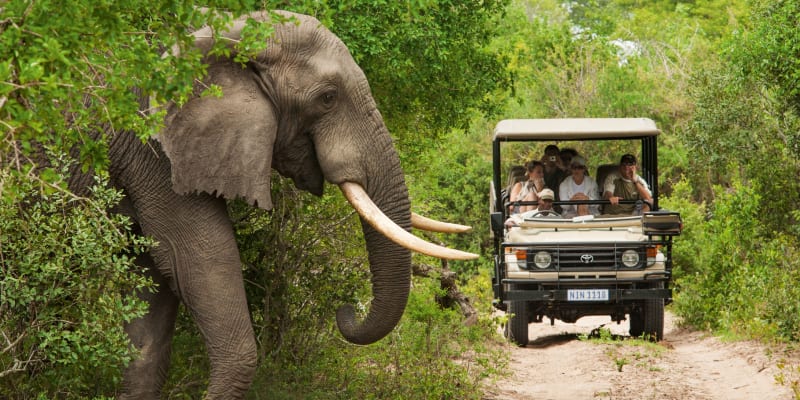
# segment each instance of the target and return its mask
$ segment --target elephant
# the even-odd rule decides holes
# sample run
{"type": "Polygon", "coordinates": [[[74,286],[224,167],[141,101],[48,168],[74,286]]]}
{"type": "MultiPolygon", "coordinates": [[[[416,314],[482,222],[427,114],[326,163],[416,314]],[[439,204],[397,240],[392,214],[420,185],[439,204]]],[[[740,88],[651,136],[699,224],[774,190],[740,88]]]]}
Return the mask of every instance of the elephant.
{"type": "Polygon", "coordinates": [[[360,216],[369,258],[373,299],[363,320],[357,319],[353,305],[342,305],[335,314],[341,335],[354,344],[370,344],[382,338],[396,326],[404,311],[410,287],[411,250],[446,259],[474,259],[477,255],[433,245],[409,233],[413,226],[435,231],[464,232],[469,227],[430,220],[412,213],[405,179],[396,150],[363,73],[342,41],[313,17],[285,12],[278,12],[292,21],[273,23],[268,12],[255,12],[236,19],[221,36],[227,42],[237,42],[248,17],[276,28],[265,49],[242,64],[209,51],[216,40],[208,27],[194,32],[195,45],[203,54],[208,73],[196,84],[195,95],[182,104],[166,103],[163,129],[144,143],[132,132],[116,132],[109,137],[109,181],[125,194],[116,211],[130,215],[138,232],[158,242],[148,253],[139,256],[137,262],[156,283],[157,291],[138,294],[149,303],[148,313],[124,327],[139,355],[124,372],[121,398],[159,398],[169,367],[169,355],[179,303],[183,303],[202,333],[211,364],[207,398],[241,398],[247,392],[256,368],[256,344],[247,306],[240,259],[225,199],[241,198],[262,209],[271,209],[270,182],[272,169],[292,180],[297,188],[321,196],[325,181],[338,186],[360,216]],[[201,96],[202,89],[213,84],[222,89],[222,96],[201,96]]]}

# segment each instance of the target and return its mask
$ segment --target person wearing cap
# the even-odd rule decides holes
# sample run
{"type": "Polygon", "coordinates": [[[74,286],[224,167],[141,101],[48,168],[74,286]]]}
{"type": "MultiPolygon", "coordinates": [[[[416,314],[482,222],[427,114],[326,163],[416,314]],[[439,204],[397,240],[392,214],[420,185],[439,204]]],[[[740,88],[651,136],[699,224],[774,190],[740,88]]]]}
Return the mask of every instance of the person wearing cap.
{"type": "Polygon", "coordinates": [[[643,200],[645,203],[642,209],[644,211],[649,211],[649,206],[652,202],[652,194],[646,181],[636,173],[637,167],[637,162],[635,156],[631,154],[626,154],[621,157],[618,171],[611,173],[605,180],[603,198],[609,200],[610,204],[605,206],[604,214],[632,214],[636,209],[636,204],[619,204],[619,200],[643,200]]]}
{"type": "Polygon", "coordinates": [[[519,215],[523,219],[542,215],[546,216],[551,215],[559,215],[555,214],[547,213],[547,211],[551,211],[555,213],[553,204],[556,197],[554,191],[548,188],[543,188],[537,195],[538,200],[538,204],[537,208],[527,211],[519,215]]]}
{"type": "Polygon", "coordinates": [[[517,226],[527,218],[543,216],[557,215],[559,214],[551,214],[546,211],[551,211],[556,212],[553,209],[553,203],[555,198],[555,194],[550,188],[545,188],[536,194],[538,201],[538,208],[531,210],[529,210],[519,214],[513,214],[506,220],[505,225],[509,228],[517,226]]]}
{"type": "Polygon", "coordinates": [[[544,211],[553,210],[553,203],[555,199],[555,194],[552,189],[545,188],[539,192],[537,196],[539,200],[538,201],[538,208],[529,212],[533,215],[540,212],[544,211]]]}
{"type": "MultiPolygon", "coordinates": [[[[584,157],[580,156],[575,156],[571,158],[570,167],[570,175],[565,178],[560,185],[559,190],[559,198],[563,200],[575,201],[590,200],[599,200],[599,194],[598,187],[595,180],[586,174],[586,161],[584,157]]],[[[598,205],[578,204],[561,204],[562,214],[565,218],[592,214],[595,215],[599,214],[598,205]]]]}

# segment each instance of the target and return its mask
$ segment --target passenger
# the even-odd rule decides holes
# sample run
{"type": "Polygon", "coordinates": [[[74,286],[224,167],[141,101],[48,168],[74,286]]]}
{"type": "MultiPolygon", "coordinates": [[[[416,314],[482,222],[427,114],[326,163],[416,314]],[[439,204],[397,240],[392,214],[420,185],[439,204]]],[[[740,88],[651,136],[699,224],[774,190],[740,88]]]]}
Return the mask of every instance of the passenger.
{"type": "Polygon", "coordinates": [[[646,181],[636,173],[637,163],[635,156],[631,154],[626,154],[621,157],[618,171],[612,172],[605,180],[603,198],[609,200],[611,204],[605,206],[604,214],[632,214],[637,211],[649,211],[652,200],[652,194],[646,181]],[[643,200],[645,203],[641,210],[637,210],[636,204],[619,204],[619,200],[643,200]]]}
{"type": "Polygon", "coordinates": [[[556,145],[552,144],[547,146],[543,157],[545,186],[549,188],[558,188],[561,182],[566,176],[565,169],[561,162],[560,153],[559,149],[556,145]]]}
{"type": "MultiPolygon", "coordinates": [[[[544,177],[544,166],[541,162],[535,161],[529,161],[526,165],[528,180],[523,182],[516,183],[512,189],[510,199],[512,203],[523,201],[538,201],[537,193],[545,188],[544,177]]],[[[532,205],[522,205],[512,210],[512,214],[523,212],[536,208],[532,205]]]]}
{"type": "MultiPolygon", "coordinates": [[[[573,201],[588,200],[599,200],[599,193],[597,184],[594,179],[586,175],[587,169],[585,159],[580,156],[576,156],[571,159],[570,170],[571,168],[571,175],[564,179],[559,188],[559,198],[573,201]]],[[[590,215],[595,215],[599,214],[599,206],[595,204],[580,204],[576,205],[562,204],[562,216],[566,218],[571,218],[577,216],[590,215]]]]}
{"type": "Polygon", "coordinates": [[[576,150],[571,148],[564,148],[560,150],[560,156],[562,167],[568,176],[571,174],[570,168],[571,164],[571,160],[580,154],[576,150]]]}

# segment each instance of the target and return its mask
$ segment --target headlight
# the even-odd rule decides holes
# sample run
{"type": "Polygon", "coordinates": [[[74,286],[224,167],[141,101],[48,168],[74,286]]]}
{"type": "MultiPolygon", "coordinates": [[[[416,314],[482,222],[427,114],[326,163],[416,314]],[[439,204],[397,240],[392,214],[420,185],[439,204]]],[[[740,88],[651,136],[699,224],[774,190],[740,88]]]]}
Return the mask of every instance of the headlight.
{"type": "Polygon", "coordinates": [[[622,264],[627,267],[631,268],[635,267],[639,264],[640,258],[639,253],[635,250],[630,249],[623,252],[621,258],[622,264]]]}
{"type": "Polygon", "coordinates": [[[550,253],[545,251],[540,251],[535,254],[534,259],[534,263],[538,268],[543,269],[550,267],[552,261],[552,257],[550,253]]]}

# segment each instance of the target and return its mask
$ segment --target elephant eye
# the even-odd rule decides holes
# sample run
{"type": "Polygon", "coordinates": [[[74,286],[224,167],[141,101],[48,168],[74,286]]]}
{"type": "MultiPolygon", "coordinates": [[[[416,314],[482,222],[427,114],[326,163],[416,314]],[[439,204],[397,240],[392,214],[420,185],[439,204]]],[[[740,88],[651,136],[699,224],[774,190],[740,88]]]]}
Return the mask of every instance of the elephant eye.
{"type": "Polygon", "coordinates": [[[333,105],[337,97],[337,92],[334,90],[329,90],[325,92],[321,95],[321,98],[322,102],[325,106],[329,107],[333,105]]]}

